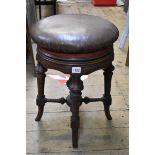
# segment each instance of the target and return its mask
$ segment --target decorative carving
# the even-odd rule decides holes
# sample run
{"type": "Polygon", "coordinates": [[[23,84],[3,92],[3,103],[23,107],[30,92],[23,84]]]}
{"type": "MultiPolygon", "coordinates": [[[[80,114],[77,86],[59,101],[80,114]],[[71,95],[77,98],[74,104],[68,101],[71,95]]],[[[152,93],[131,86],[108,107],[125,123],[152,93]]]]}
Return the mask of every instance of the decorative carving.
{"type": "Polygon", "coordinates": [[[48,99],[44,97],[45,98],[38,98],[37,96],[37,105],[45,105],[45,103],[50,102],[59,103],[64,104],[66,101],[67,100],[63,97],[62,97],[58,99],[48,99]]]}
{"type": "Polygon", "coordinates": [[[90,98],[86,96],[86,97],[83,98],[82,101],[83,102],[86,104],[91,103],[89,102],[94,102],[103,101],[103,98],[90,98]]]}
{"type": "Polygon", "coordinates": [[[72,114],[71,119],[72,137],[72,142],[73,148],[77,148],[78,146],[78,130],[80,122],[79,113],[79,106],[80,106],[82,102],[82,98],[81,96],[82,92],[81,92],[83,89],[84,88],[82,80],[80,79],[81,75],[77,74],[72,74],[68,82],[67,81],[67,85],[70,91],[70,95],[67,97],[67,101],[70,105],[71,110],[72,114]]]}

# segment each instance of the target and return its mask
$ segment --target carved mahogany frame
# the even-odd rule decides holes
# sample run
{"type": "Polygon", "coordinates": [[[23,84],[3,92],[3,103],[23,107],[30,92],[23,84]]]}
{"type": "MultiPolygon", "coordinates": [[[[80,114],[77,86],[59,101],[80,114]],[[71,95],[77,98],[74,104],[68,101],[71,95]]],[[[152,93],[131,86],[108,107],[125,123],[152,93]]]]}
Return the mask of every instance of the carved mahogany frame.
{"type": "Polygon", "coordinates": [[[108,120],[111,120],[112,118],[110,114],[110,110],[109,110],[112,100],[110,92],[111,88],[111,81],[114,68],[113,64],[112,66],[112,62],[114,59],[114,53],[113,46],[109,46],[111,47],[104,48],[103,50],[91,53],[79,54],[71,54],[61,53],[50,51],[47,50],[40,47],[37,47],[37,58],[38,64],[36,68],[38,88],[38,95],[36,101],[38,108],[38,112],[37,116],[35,120],[40,121],[43,114],[45,103],[50,102],[55,102],[63,104],[65,103],[70,107],[70,111],[72,112],[71,120],[72,136],[72,144],[74,148],[78,148],[78,130],[80,122],[79,111],[79,107],[82,103],[83,102],[87,104],[91,102],[103,101],[105,114],[108,120]],[[71,74],[70,78],[67,82],[67,87],[69,88],[70,92],[66,99],[62,97],[63,98],[55,99],[47,99],[44,94],[44,87],[46,74],[44,73],[48,70],[46,69],[53,69],[57,70],[66,74],[71,74]],[[100,98],[90,98],[86,97],[82,98],[82,91],[84,87],[83,82],[80,78],[82,75],[86,75],[91,73],[102,68],[104,71],[104,95],[100,98]],[[82,72],[78,73],[72,73],[72,67],[80,67],[82,72]]]}

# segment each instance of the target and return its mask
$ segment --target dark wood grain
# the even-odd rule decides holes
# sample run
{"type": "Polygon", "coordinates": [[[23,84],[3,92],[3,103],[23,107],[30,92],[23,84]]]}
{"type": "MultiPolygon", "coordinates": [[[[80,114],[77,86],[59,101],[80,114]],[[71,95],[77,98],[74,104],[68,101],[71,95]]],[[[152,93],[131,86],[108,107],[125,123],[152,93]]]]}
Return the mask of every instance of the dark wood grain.
{"type": "Polygon", "coordinates": [[[38,108],[38,114],[36,118],[36,121],[40,121],[41,118],[43,113],[45,103],[48,102],[57,102],[62,104],[67,103],[67,104],[70,108],[70,110],[72,114],[71,118],[72,138],[72,144],[73,148],[77,148],[78,146],[78,136],[80,121],[79,112],[79,108],[83,101],[87,104],[87,103],[91,102],[102,101],[104,105],[105,114],[108,120],[111,120],[112,118],[110,114],[110,107],[112,100],[110,93],[111,87],[112,72],[114,69],[114,65],[113,67],[112,62],[114,59],[114,53],[113,46],[109,46],[111,47],[105,48],[103,50],[90,53],[86,54],[82,54],[76,55],[60,53],[52,51],[47,51],[47,50],[40,47],[37,47],[37,59],[38,63],[37,70],[38,92],[37,102],[38,108]],[[55,69],[66,74],[71,74],[70,78],[67,82],[67,87],[69,88],[70,92],[70,93],[65,100],[65,98],[53,99],[46,99],[44,93],[45,73],[48,69],[55,69]],[[81,96],[83,88],[84,88],[83,83],[80,78],[82,75],[86,75],[91,73],[102,68],[104,71],[104,87],[105,89],[103,97],[99,98],[87,98],[89,97],[82,98],[81,96]],[[81,67],[81,72],[79,73],[72,73],[72,67],[81,67]]]}
{"type": "Polygon", "coordinates": [[[67,81],[67,85],[70,91],[70,94],[68,98],[67,98],[69,103],[70,103],[71,112],[72,112],[71,120],[72,136],[72,142],[73,148],[77,148],[78,146],[78,130],[80,122],[79,111],[79,106],[81,105],[82,99],[81,94],[82,94],[81,90],[82,91],[84,87],[83,84],[82,80],[80,79],[81,75],[73,74],[72,74],[68,82],[67,81]]]}
{"type": "Polygon", "coordinates": [[[110,106],[112,102],[111,93],[110,95],[111,89],[111,81],[113,73],[112,71],[114,70],[114,66],[111,64],[105,69],[104,70],[104,74],[103,72],[104,76],[104,90],[103,101],[105,114],[108,120],[112,120],[112,118],[110,114],[110,106]]]}
{"type": "Polygon", "coordinates": [[[38,113],[36,118],[35,121],[40,121],[43,114],[44,107],[45,103],[44,98],[45,98],[44,91],[44,87],[46,74],[44,73],[48,70],[47,69],[43,67],[39,62],[36,68],[37,77],[38,93],[36,101],[36,103],[38,107],[38,113]]]}

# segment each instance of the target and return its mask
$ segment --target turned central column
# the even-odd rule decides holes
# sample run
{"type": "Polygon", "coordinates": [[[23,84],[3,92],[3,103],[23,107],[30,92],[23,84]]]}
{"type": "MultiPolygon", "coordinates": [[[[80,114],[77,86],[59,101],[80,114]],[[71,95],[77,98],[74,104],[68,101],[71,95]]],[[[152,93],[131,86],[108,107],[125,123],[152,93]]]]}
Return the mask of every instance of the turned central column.
{"type": "Polygon", "coordinates": [[[81,90],[82,91],[84,87],[83,88],[83,83],[81,79],[80,80],[81,75],[76,74],[72,74],[70,78],[67,83],[67,85],[70,91],[70,95],[67,98],[68,105],[70,105],[70,109],[72,113],[71,120],[72,136],[72,143],[74,148],[77,148],[78,146],[78,130],[80,122],[79,113],[79,106],[81,105],[82,99],[81,94],[82,94],[81,90]]]}

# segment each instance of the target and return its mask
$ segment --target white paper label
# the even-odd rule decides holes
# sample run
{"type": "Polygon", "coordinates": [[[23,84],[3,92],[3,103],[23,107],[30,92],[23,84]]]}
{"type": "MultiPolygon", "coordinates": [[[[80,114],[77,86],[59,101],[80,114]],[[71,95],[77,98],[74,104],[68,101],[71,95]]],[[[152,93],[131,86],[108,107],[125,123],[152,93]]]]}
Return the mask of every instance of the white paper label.
{"type": "Polygon", "coordinates": [[[81,73],[81,67],[72,67],[72,73],[81,73]]]}

